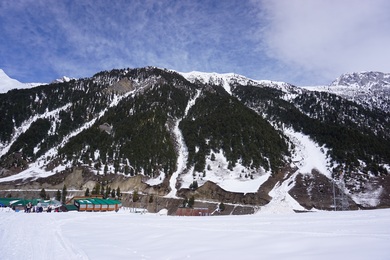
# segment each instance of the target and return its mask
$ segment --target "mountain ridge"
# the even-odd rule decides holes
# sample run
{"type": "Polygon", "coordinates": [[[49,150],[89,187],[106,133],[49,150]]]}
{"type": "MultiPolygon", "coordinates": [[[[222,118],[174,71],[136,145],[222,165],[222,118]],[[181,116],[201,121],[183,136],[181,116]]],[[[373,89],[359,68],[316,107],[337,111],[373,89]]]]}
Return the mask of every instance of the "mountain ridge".
{"type": "Polygon", "coordinates": [[[379,109],[387,113],[390,113],[390,73],[375,72],[371,72],[350,73],[344,74],[337,78],[329,86],[319,86],[303,87],[308,90],[326,92],[335,94],[347,99],[358,103],[370,109],[379,109]]]}
{"type": "MultiPolygon", "coordinates": [[[[234,192],[250,193],[257,198],[252,203],[282,202],[286,198],[293,195],[299,198],[300,207],[295,203],[295,209],[332,208],[332,193],[325,199],[320,190],[314,191],[312,185],[320,183],[328,193],[333,181],[337,181],[337,192],[349,198],[350,208],[387,206],[385,198],[389,192],[384,185],[388,178],[389,166],[389,136],[386,132],[389,126],[388,116],[382,112],[369,110],[357,103],[332,94],[306,90],[286,83],[267,81],[255,81],[236,74],[179,73],[154,67],[135,69],[118,69],[100,72],[89,78],[79,79],[23,90],[14,91],[1,95],[2,105],[0,111],[2,117],[0,186],[27,185],[49,177],[81,169],[101,179],[123,176],[122,191],[141,189],[148,194],[160,194],[170,197],[195,195],[200,199],[213,199],[214,193],[223,191],[197,189],[210,181],[223,188],[225,192],[217,198],[229,197],[234,192]],[[142,187],[139,182],[134,183],[136,176],[143,176],[142,187]]],[[[83,183],[73,183],[74,187],[93,188],[93,181],[83,183]]]]}

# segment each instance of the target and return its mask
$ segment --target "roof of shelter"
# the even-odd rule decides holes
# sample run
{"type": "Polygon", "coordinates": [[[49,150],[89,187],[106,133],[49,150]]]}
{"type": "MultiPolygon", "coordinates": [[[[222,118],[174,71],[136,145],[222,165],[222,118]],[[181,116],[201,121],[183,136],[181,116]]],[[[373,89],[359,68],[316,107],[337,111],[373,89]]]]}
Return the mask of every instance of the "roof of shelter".
{"type": "Polygon", "coordinates": [[[103,205],[110,205],[121,204],[121,202],[117,200],[108,199],[92,198],[85,198],[81,199],[76,199],[74,200],[80,204],[84,204],[103,205]]]}

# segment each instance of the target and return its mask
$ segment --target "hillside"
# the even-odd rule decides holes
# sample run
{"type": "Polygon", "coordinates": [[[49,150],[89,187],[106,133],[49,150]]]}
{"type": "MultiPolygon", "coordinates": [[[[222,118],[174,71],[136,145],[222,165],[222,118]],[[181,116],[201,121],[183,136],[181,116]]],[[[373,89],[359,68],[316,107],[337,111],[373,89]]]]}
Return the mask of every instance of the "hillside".
{"type": "Polygon", "coordinates": [[[285,206],[293,210],[334,209],[334,200],[338,209],[389,207],[390,135],[387,130],[390,126],[389,113],[385,110],[377,109],[332,93],[308,90],[280,82],[250,80],[237,74],[183,73],[152,67],[135,69],[118,69],[100,72],[90,78],[71,79],[27,89],[13,90],[0,95],[0,190],[5,191],[22,187],[33,189],[57,189],[64,185],[82,194],[88,187],[91,191],[98,184],[107,189],[119,187],[122,192],[131,193],[136,190],[147,197],[152,195],[170,198],[188,198],[193,196],[198,200],[252,205],[254,207],[289,202],[285,206]]]}

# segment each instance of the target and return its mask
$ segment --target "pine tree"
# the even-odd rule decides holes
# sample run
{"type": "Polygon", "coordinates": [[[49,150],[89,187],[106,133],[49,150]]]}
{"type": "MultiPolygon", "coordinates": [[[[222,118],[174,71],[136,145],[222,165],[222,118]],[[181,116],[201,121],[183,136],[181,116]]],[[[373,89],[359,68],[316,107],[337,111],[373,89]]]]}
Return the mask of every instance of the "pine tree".
{"type": "Polygon", "coordinates": [[[224,206],[223,202],[221,202],[218,207],[219,211],[221,212],[225,210],[225,204],[224,206]]]}
{"type": "Polygon", "coordinates": [[[129,175],[130,171],[130,169],[128,165],[125,165],[124,169],[125,175],[129,175]]]}
{"type": "Polygon", "coordinates": [[[196,190],[198,188],[198,184],[197,181],[193,181],[192,185],[191,183],[189,187],[191,190],[196,190]]]}
{"type": "Polygon", "coordinates": [[[121,197],[121,194],[119,186],[116,191],[116,197],[119,198],[121,197]]]}
{"type": "Polygon", "coordinates": [[[139,200],[139,198],[138,191],[136,190],[133,191],[132,201],[135,202],[139,200]]]}
{"type": "Polygon", "coordinates": [[[96,183],[95,187],[93,189],[92,194],[95,195],[99,195],[100,193],[100,184],[98,183],[96,183]]]}
{"type": "Polygon", "coordinates": [[[105,198],[108,198],[111,194],[111,187],[107,187],[106,190],[105,194],[105,198]]]}
{"type": "Polygon", "coordinates": [[[67,189],[65,183],[62,190],[62,194],[61,201],[64,205],[66,203],[67,189]]]}
{"type": "Polygon", "coordinates": [[[40,192],[40,198],[45,199],[46,199],[46,192],[44,188],[42,188],[40,192]]]}
{"type": "Polygon", "coordinates": [[[188,207],[192,208],[194,204],[195,201],[194,196],[191,196],[189,200],[188,201],[188,207]]]}
{"type": "Polygon", "coordinates": [[[61,201],[61,194],[60,190],[57,190],[56,195],[56,197],[55,197],[57,201],[61,201]]]}
{"type": "Polygon", "coordinates": [[[90,196],[90,192],[88,187],[85,192],[85,197],[89,197],[90,196]]]}

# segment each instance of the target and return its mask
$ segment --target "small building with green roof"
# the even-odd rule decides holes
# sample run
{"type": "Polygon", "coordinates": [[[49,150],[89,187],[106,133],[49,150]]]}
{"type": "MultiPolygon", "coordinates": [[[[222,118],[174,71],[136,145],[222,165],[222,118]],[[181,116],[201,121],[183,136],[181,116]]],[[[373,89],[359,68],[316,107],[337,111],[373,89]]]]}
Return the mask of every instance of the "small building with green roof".
{"type": "Polygon", "coordinates": [[[74,204],[78,209],[78,211],[118,211],[122,206],[121,202],[117,200],[98,198],[75,198],[74,200],[74,204]]]}

